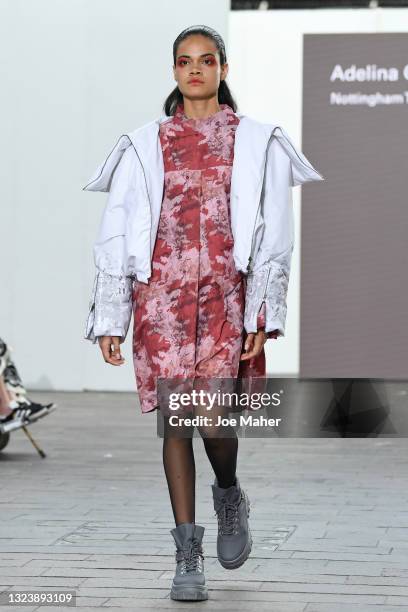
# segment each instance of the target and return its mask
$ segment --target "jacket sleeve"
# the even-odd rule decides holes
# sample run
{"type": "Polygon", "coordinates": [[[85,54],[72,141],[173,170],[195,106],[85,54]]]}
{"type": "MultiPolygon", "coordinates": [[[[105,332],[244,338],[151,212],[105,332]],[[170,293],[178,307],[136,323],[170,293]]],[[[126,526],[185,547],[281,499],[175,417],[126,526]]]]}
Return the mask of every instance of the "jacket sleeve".
{"type": "Polygon", "coordinates": [[[287,310],[286,302],[294,241],[294,222],[292,188],[297,185],[314,180],[325,180],[314,168],[302,153],[297,150],[284,130],[280,130],[284,138],[285,148],[279,138],[273,137],[268,147],[264,181],[264,196],[261,211],[264,226],[262,239],[251,270],[247,276],[247,281],[244,326],[247,333],[256,333],[261,326],[270,338],[270,332],[277,330],[277,336],[284,336],[287,310]],[[294,150],[290,157],[288,151],[294,150]]]}
{"type": "Polygon", "coordinates": [[[132,312],[133,275],[128,273],[125,236],[129,207],[135,195],[136,163],[136,153],[131,145],[124,152],[112,176],[108,197],[101,221],[97,238],[93,248],[94,262],[96,267],[84,338],[89,340],[95,344],[99,336],[109,335],[118,336],[124,341],[129,328],[132,312]]]}

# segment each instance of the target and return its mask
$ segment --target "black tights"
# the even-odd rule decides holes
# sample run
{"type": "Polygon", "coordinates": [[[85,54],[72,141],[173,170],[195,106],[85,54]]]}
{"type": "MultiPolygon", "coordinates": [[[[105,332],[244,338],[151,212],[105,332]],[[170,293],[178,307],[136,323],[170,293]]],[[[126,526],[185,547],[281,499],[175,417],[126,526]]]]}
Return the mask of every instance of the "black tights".
{"type": "MultiPolygon", "coordinates": [[[[176,525],[187,522],[195,522],[195,484],[196,474],[193,447],[193,427],[186,427],[182,430],[178,428],[180,437],[175,437],[174,428],[168,424],[168,417],[164,417],[163,462],[174,518],[176,525]]],[[[226,488],[235,483],[238,446],[238,439],[234,430],[231,426],[220,426],[216,427],[196,426],[203,440],[206,453],[211,464],[220,487],[226,488]]]]}

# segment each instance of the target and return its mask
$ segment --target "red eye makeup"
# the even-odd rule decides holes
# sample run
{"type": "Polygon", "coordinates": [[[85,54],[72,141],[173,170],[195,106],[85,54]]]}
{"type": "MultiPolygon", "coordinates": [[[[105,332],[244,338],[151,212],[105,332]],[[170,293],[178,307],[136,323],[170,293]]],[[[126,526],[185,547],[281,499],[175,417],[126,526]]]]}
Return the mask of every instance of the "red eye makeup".
{"type": "MultiPolygon", "coordinates": [[[[207,66],[213,66],[216,64],[216,60],[214,56],[211,54],[205,54],[202,58],[204,62],[205,62],[207,66]]],[[[183,55],[185,56],[180,56],[177,60],[177,66],[181,67],[185,66],[187,62],[191,59],[189,55],[183,55]]]]}

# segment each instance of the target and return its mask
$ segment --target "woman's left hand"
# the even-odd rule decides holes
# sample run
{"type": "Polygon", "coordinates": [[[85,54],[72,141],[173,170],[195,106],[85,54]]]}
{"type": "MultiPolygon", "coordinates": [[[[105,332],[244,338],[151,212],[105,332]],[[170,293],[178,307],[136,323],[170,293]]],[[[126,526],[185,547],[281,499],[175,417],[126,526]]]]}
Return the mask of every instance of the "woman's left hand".
{"type": "Polygon", "coordinates": [[[259,330],[254,334],[248,334],[245,343],[245,348],[244,346],[246,352],[241,354],[241,361],[245,361],[245,359],[252,359],[252,357],[256,357],[262,350],[264,345],[268,338],[263,330],[259,330]]]}
{"type": "Polygon", "coordinates": [[[266,333],[264,329],[260,329],[255,333],[249,333],[247,336],[244,347],[246,352],[242,353],[240,360],[247,360],[255,357],[260,354],[266,341],[270,338],[277,339],[278,330],[274,330],[273,332],[266,333]]]}
{"type": "Polygon", "coordinates": [[[247,360],[252,358],[260,354],[267,339],[266,333],[262,330],[258,330],[257,333],[248,333],[245,343],[245,351],[241,356],[241,360],[247,360]]]}

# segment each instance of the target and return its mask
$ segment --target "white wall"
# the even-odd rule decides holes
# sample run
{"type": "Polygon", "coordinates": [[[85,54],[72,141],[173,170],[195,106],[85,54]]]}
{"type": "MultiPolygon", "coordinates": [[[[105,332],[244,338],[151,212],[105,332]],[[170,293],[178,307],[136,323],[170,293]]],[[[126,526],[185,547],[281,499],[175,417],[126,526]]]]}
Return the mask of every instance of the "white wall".
{"type": "MultiPolygon", "coordinates": [[[[184,27],[201,22],[216,28],[226,41],[230,67],[229,83],[242,111],[267,122],[281,123],[300,144],[302,45],[302,32],[400,31],[408,13],[404,9],[230,12],[228,0],[176,1],[152,0],[148,3],[131,0],[0,0],[1,100],[0,124],[1,128],[0,171],[1,196],[0,221],[3,260],[1,268],[0,335],[12,346],[18,369],[27,387],[34,389],[80,390],[85,389],[135,390],[129,335],[123,350],[128,363],[116,369],[102,361],[98,346],[82,339],[93,277],[92,247],[106,195],[83,192],[82,187],[120,134],[155,118],[173,85],[171,43],[184,27]]],[[[292,270],[286,338],[267,342],[268,369],[272,374],[298,373],[298,334],[299,241],[297,241],[292,270]]],[[[298,220],[300,188],[294,189],[295,205],[298,220]]]]}
{"type": "Polygon", "coordinates": [[[229,1],[209,0],[194,3],[188,0],[174,2],[127,0],[0,0],[1,102],[1,177],[2,298],[0,302],[0,334],[13,348],[17,366],[26,385],[33,389],[76,390],[86,388],[135,390],[135,382],[129,342],[125,346],[126,365],[114,368],[102,361],[99,346],[82,339],[94,273],[92,248],[106,194],[83,192],[82,188],[121,133],[135,128],[160,114],[163,102],[175,85],[172,72],[172,43],[183,28],[201,22],[214,28],[227,37],[229,1]]]}

